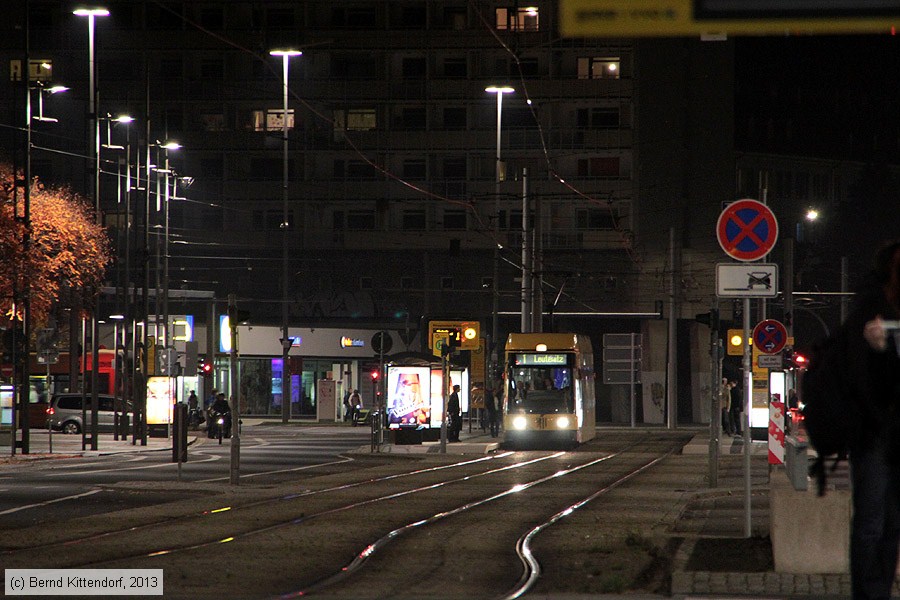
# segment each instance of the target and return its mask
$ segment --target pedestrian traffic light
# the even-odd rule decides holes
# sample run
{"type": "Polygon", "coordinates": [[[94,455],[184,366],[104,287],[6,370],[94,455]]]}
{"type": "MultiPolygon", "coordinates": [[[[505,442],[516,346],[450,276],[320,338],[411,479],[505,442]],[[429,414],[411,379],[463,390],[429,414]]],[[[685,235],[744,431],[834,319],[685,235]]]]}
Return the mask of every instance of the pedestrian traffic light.
{"type": "Polygon", "coordinates": [[[707,325],[711,330],[719,330],[719,313],[718,309],[714,308],[709,311],[710,312],[697,314],[694,319],[698,322],[707,325]]]}
{"type": "Polygon", "coordinates": [[[742,356],[744,353],[744,344],[743,329],[728,329],[727,332],[726,344],[727,354],[734,356],[742,356]]]}

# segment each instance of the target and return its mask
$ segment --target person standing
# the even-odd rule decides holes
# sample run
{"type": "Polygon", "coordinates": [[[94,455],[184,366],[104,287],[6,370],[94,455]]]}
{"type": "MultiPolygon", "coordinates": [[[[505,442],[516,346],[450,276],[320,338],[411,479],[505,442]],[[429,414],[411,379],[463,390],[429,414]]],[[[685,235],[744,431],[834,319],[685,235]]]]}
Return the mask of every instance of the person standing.
{"type": "Polygon", "coordinates": [[[447,408],[449,421],[448,426],[448,440],[451,442],[458,442],[461,429],[461,408],[459,396],[460,385],[453,385],[451,395],[449,396],[447,408]]]}
{"type": "Polygon", "coordinates": [[[722,429],[725,435],[731,435],[735,432],[731,410],[731,383],[723,377],[720,390],[720,402],[722,429]]]}
{"type": "Polygon", "coordinates": [[[845,323],[846,342],[845,365],[853,407],[847,411],[850,431],[849,457],[852,486],[853,514],[851,524],[850,559],[852,600],[886,600],[890,597],[897,566],[900,541],[900,358],[898,354],[897,330],[885,327],[885,319],[900,320],[900,242],[894,242],[882,248],[876,255],[875,268],[866,285],[856,296],[855,305],[845,323]]]}
{"type": "Polygon", "coordinates": [[[356,426],[358,417],[361,413],[362,405],[361,395],[358,389],[353,389],[353,390],[349,397],[350,409],[350,420],[352,425],[356,426]]]}
{"type": "Polygon", "coordinates": [[[738,385],[736,380],[730,380],[730,385],[731,407],[730,405],[731,420],[733,428],[733,434],[737,436],[742,436],[743,426],[742,417],[744,400],[742,390],[738,385]]]}
{"type": "Polygon", "coordinates": [[[492,384],[488,383],[485,388],[484,395],[484,401],[490,433],[491,437],[498,437],[499,433],[499,427],[497,415],[497,403],[492,384]]]}

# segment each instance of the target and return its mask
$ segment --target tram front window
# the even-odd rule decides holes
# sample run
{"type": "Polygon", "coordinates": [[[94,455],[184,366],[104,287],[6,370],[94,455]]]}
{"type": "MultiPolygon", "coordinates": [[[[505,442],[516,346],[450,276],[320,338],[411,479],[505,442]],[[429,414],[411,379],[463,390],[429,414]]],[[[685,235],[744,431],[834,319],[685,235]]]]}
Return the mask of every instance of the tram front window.
{"type": "Polygon", "coordinates": [[[508,406],[511,411],[521,410],[528,413],[569,413],[574,412],[574,400],[572,392],[571,369],[567,367],[551,368],[525,367],[515,366],[508,370],[508,406]]]}

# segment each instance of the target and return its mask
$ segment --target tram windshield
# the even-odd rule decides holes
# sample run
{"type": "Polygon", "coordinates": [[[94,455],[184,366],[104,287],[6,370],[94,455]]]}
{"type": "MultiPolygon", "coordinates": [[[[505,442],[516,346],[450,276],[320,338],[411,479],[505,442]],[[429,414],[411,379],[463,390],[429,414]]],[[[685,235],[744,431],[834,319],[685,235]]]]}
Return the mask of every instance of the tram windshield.
{"type": "Polygon", "coordinates": [[[574,413],[574,400],[572,382],[571,355],[560,354],[554,355],[559,366],[550,366],[545,363],[535,364],[540,359],[546,360],[547,355],[517,354],[511,356],[507,374],[508,409],[512,411],[521,410],[531,413],[574,413]]]}

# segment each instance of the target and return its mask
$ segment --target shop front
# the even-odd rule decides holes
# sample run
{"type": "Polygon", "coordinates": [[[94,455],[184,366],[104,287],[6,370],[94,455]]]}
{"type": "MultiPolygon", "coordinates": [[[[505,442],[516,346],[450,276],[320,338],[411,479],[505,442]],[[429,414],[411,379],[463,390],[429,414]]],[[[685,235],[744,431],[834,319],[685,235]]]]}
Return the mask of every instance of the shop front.
{"type": "MultiPolygon", "coordinates": [[[[292,328],[288,330],[292,341],[286,366],[282,356],[281,329],[276,327],[238,326],[238,369],[242,402],[241,413],[250,416],[281,416],[284,399],[284,378],[290,377],[290,414],[292,418],[317,418],[321,420],[341,420],[343,416],[342,398],[351,389],[359,390],[364,408],[372,408],[378,391],[373,383],[372,372],[380,372],[387,356],[379,355],[373,346],[373,339],[381,332],[391,338],[393,348],[405,348],[398,332],[379,330],[356,330],[333,328],[292,328]],[[328,414],[323,416],[319,408],[320,400],[327,400],[328,414]],[[333,394],[333,398],[319,399],[321,393],[333,394]],[[334,382],[334,385],[320,385],[320,382],[334,382]]],[[[217,374],[227,375],[228,355],[220,355],[217,361],[217,374]]]]}

